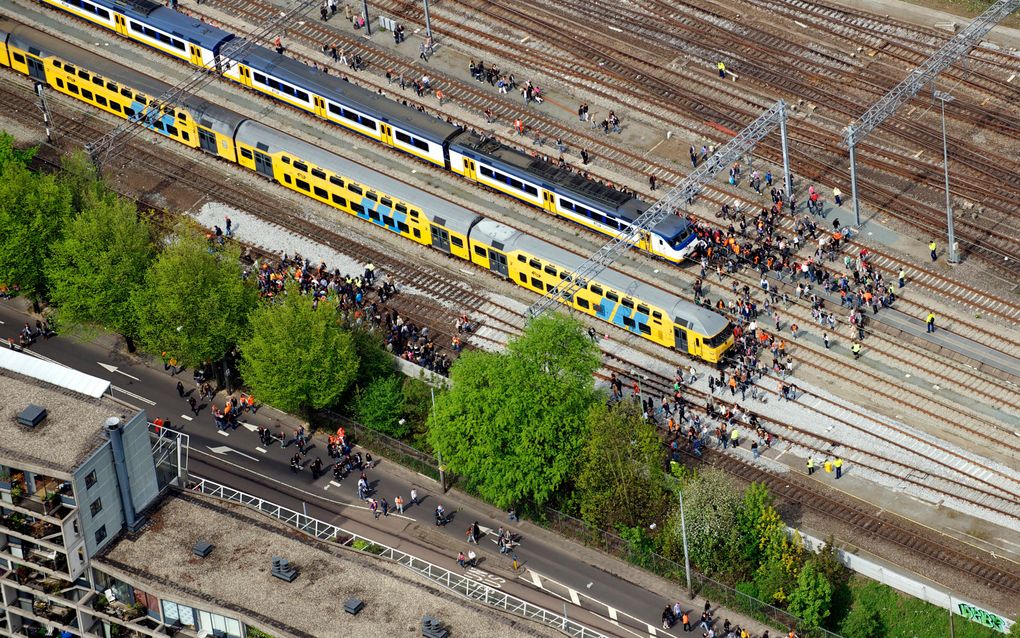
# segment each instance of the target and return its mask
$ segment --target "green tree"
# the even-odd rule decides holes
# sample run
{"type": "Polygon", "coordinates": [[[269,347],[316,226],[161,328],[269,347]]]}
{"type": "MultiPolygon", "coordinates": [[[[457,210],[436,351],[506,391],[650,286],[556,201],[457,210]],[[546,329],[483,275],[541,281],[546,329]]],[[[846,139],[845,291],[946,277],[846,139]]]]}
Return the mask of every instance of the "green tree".
{"type": "Polygon", "coordinates": [[[251,335],[241,343],[240,372],[256,398],[284,410],[310,418],[314,411],[334,405],[353,382],[357,373],[359,361],[352,336],[337,323],[334,313],[324,307],[315,310],[311,296],[301,294],[292,284],[275,303],[259,305],[251,314],[251,335]]]}
{"type": "Polygon", "coordinates": [[[395,438],[402,438],[408,435],[411,428],[403,414],[404,410],[404,399],[402,378],[394,375],[374,379],[366,388],[358,392],[355,404],[355,413],[359,422],[369,428],[395,438]]]}
{"type": "Polygon", "coordinates": [[[780,604],[785,604],[788,600],[790,593],[795,589],[798,577],[804,562],[804,545],[798,532],[788,533],[779,521],[779,525],[773,530],[770,537],[763,543],[763,556],[755,576],[755,582],[764,598],[780,604]]]}
{"type": "MultiPolygon", "coordinates": [[[[880,615],[877,609],[861,603],[853,605],[840,627],[842,633],[845,638],[876,638],[883,634],[880,615]]],[[[1018,637],[1011,634],[1012,638],[1018,637]]]]}
{"type": "Polygon", "coordinates": [[[348,325],[360,363],[356,379],[356,385],[362,387],[366,386],[375,379],[393,375],[395,368],[395,364],[392,357],[387,353],[380,335],[377,331],[362,326],[348,325]]]}
{"type": "Polygon", "coordinates": [[[754,482],[745,489],[738,519],[738,527],[741,537],[741,556],[745,565],[751,570],[757,567],[767,545],[777,530],[782,531],[784,527],[783,521],[773,506],[773,498],[765,484],[754,482]]]}
{"type": "Polygon", "coordinates": [[[593,376],[599,365],[599,353],[579,322],[561,313],[549,313],[530,322],[523,335],[508,344],[507,353],[466,352],[451,369],[452,389],[440,397],[428,423],[428,440],[450,470],[464,477],[484,498],[503,508],[527,499],[543,505],[575,474],[588,431],[587,412],[600,397],[595,391],[593,376]]]}
{"type": "Polygon", "coordinates": [[[34,174],[23,164],[24,156],[10,149],[4,150],[0,142],[0,161],[7,161],[0,171],[0,237],[0,283],[19,287],[24,295],[35,302],[47,297],[47,279],[44,265],[50,256],[52,247],[61,236],[63,227],[72,215],[72,198],[68,189],[54,176],[34,174]]]}
{"type": "Polygon", "coordinates": [[[87,153],[83,151],[76,151],[62,157],[59,178],[62,184],[66,186],[71,194],[74,211],[80,211],[99,199],[110,196],[111,192],[102,180],[99,171],[87,153]]]}
{"type": "MultiPolygon", "coordinates": [[[[737,520],[741,505],[741,497],[732,480],[719,470],[709,469],[700,473],[682,488],[690,560],[708,575],[731,574],[734,570],[734,558],[739,556],[741,539],[737,526],[737,520]]],[[[663,540],[663,551],[670,557],[676,559],[683,557],[679,507],[672,512],[665,533],[670,537],[663,540]]]]}
{"type": "Polygon", "coordinates": [[[134,204],[106,193],[85,202],[85,206],[68,225],[63,237],[55,243],[47,268],[51,300],[59,307],[58,319],[73,324],[99,324],[130,338],[135,335],[136,320],[131,297],[141,285],[155,254],[148,225],[138,220],[134,204]]]}
{"type": "Polygon", "coordinates": [[[8,164],[14,164],[22,166],[27,166],[37,153],[39,147],[32,147],[24,150],[15,148],[15,138],[5,131],[0,131],[0,170],[4,169],[8,164]]]}
{"type": "Polygon", "coordinates": [[[258,297],[254,286],[243,279],[238,250],[232,247],[214,251],[200,235],[182,227],[170,240],[170,244],[160,253],[147,273],[143,284],[132,297],[138,322],[138,336],[143,347],[152,352],[166,351],[184,364],[193,366],[220,359],[248,333],[248,315],[254,307],[258,297]]]}
{"type": "Polygon", "coordinates": [[[662,469],[665,458],[664,449],[654,426],[644,421],[637,402],[624,401],[610,408],[601,403],[592,408],[588,417],[589,438],[583,452],[580,471],[576,484],[582,519],[589,525],[597,529],[612,529],[619,526],[642,528],[651,522],[658,520],[666,504],[667,491],[662,469]]]}
{"type": "Polygon", "coordinates": [[[833,590],[831,585],[823,572],[819,569],[816,561],[810,559],[801,570],[797,579],[797,586],[790,595],[788,608],[790,613],[801,618],[808,627],[820,627],[822,623],[828,616],[830,612],[830,604],[833,590]]]}

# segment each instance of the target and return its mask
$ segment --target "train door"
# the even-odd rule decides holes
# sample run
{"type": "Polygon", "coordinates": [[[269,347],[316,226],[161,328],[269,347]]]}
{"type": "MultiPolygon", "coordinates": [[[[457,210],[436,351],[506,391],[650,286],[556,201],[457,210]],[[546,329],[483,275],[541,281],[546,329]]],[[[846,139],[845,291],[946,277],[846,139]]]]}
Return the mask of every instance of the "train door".
{"type": "Polygon", "coordinates": [[[475,161],[464,157],[464,176],[469,179],[474,180],[476,179],[476,168],[475,161]]]}
{"type": "Polygon", "coordinates": [[[209,152],[214,154],[218,154],[218,150],[216,136],[211,132],[201,128],[198,128],[198,136],[201,150],[209,152]]]}
{"type": "Polygon", "coordinates": [[[190,62],[194,65],[200,67],[204,67],[204,62],[202,58],[202,53],[201,48],[194,44],[189,44],[190,57],[190,62]]]}
{"type": "Polygon", "coordinates": [[[488,250],[490,265],[490,269],[505,278],[509,276],[507,259],[505,255],[492,249],[488,250]]]}
{"type": "Polygon", "coordinates": [[[246,66],[242,65],[238,65],[238,74],[241,79],[241,83],[249,87],[253,86],[252,85],[250,71],[246,66]]]}
{"type": "Polygon", "coordinates": [[[451,253],[450,244],[450,238],[449,233],[447,230],[433,224],[431,226],[432,246],[437,249],[447,254],[451,253]]]}
{"type": "Polygon", "coordinates": [[[389,125],[384,123],[380,123],[380,128],[382,136],[380,141],[388,145],[393,145],[393,136],[392,129],[389,125]]]}
{"type": "Polygon", "coordinates": [[[318,96],[313,96],[315,114],[321,117],[326,117],[326,109],[324,99],[318,96]]]}
{"type": "Polygon", "coordinates": [[[272,161],[271,157],[256,150],[254,151],[256,172],[270,178],[275,178],[273,170],[272,161]]]}
{"type": "Polygon", "coordinates": [[[115,30],[118,34],[127,35],[127,31],[128,31],[125,18],[123,15],[118,14],[114,14],[115,30]]]}
{"type": "Polygon", "coordinates": [[[46,81],[45,67],[42,61],[30,55],[26,56],[29,76],[34,79],[42,82],[46,81]]]}
{"type": "Polygon", "coordinates": [[[547,190],[543,190],[543,196],[544,202],[543,207],[548,210],[552,212],[556,212],[555,200],[554,197],[555,197],[553,193],[547,190]]]}
{"type": "Polygon", "coordinates": [[[674,326],[675,338],[675,348],[679,351],[685,353],[689,353],[689,348],[686,330],[678,326],[674,326]]]}

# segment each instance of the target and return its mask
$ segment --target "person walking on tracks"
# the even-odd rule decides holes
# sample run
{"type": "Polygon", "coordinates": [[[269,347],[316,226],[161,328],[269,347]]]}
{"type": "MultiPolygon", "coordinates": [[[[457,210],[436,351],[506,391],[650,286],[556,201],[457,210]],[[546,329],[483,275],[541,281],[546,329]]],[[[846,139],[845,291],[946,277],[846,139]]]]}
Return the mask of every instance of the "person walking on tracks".
{"type": "Polygon", "coordinates": [[[926,330],[928,334],[934,333],[936,329],[935,323],[936,321],[936,317],[933,311],[929,311],[929,312],[926,318],[926,330]]]}
{"type": "Polygon", "coordinates": [[[833,465],[835,469],[836,477],[837,480],[841,478],[842,472],[843,461],[841,457],[837,456],[833,461],[833,465]]]}
{"type": "Polygon", "coordinates": [[[815,468],[815,463],[813,457],[809,456],[807,460],[806,465],[807,472],[809,476],[813,475],[815,468]]]}
{"type": "Polygon", "coordinates": [[[856,341],[852,344],[851,349],[855,360],[859,359],[861,353],[862,347],[859,342],[856,341]]]}
{"type": "Polygon", "coordinates": [[[932,240],[928,246],[930,253],[931,261],[933,262],[937,261],[937,244],[935,240],[932,240]]]}

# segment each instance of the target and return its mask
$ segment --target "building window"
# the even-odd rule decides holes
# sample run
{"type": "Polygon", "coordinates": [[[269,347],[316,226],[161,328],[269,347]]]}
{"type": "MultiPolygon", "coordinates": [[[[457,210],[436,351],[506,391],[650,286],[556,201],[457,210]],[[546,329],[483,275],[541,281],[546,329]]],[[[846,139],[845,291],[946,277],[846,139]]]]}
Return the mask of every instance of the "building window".
{"type": "Polygon", "coordinates": [[[89,489],[96,484],[97,480],[96,470],[93,470],[86,475],[85,480],[86,489],[89,489]]]}
{"type": "Polygon", "coordinates": [[[100,498],[97,498],[90,506],[91,515],[94,517],[103,510],[103,506],[100,498]]]}
{"type": "Polygon", "coordinates": [[[95,538],[97,543],[102,543],[107,536],[105,524],[96,530],[95,534],[95,538]]]}

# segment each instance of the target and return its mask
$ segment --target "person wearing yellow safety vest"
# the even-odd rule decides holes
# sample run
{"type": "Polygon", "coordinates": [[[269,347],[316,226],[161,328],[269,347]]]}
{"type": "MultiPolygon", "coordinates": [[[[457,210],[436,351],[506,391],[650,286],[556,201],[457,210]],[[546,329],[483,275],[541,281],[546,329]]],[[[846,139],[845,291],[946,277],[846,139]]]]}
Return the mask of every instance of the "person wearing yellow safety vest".
{"type": "Polygon", "coordinates": [[[931,334],[935,332],[935,323],[936,317],[933,311],[929,311],[929,313],[926,318],[927,333],[931,334]]]}
{"type": "Polygon", "coordinates": [[[827,473],[832,473],[833,469],[833,464],[831,460],[827,458],[826,458],[823,464],[824,471],[827,473]]]}
{"type": "Polygon", "coordinates": [[[843,461],[841,457],[837,456],[833,462],[833,465],[835,469],[836,475],[837,480],[841,478],[843,461]]]}
{"type": "Polygon", "coordinates": [[[813,457],[809,456],[806,463],[807,472],[809,476],[812,475],[815,469],[815,465],[813,457]]]}
{"type": "Polygon", "coordinates": [[[725,78],[726,70],[726,68],[724,62],[720,61],[717,64],[717,68],[719,73],[719,77],[721,78],[725,78]]]}
{"type": "Polygon", "coordinates": [[[932,262],[935,262],[937,259],[937,244],[935,240],[932,240],[928,245],[932,262]]]}
{"type": "Polygon", "coordinates": [[[855,341],[852,345],[851,349],[855,359],[859,359],[861,352],[862,347],[860,343],[855,341]]]}
{"type": "Polygon", "coordinates": [[[739,445],[739,441],[740,433],[738,428],[734,428],[731,433],[731,443],[733,448],[737,448],[739,445]]]}

